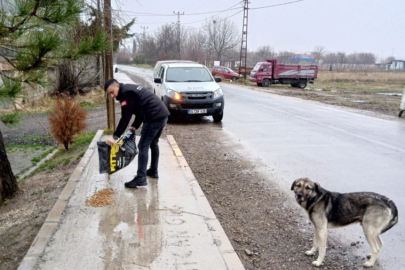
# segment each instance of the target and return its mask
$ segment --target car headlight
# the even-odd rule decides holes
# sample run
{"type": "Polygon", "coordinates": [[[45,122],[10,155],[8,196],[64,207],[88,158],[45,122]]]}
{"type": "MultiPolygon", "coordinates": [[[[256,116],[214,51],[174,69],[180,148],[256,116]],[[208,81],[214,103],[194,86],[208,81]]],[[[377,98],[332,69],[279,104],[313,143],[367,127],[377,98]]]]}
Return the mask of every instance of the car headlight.
{"type": "Polygon", "coordinates": [[[221,88],[217,89],[215,92],[214,90],[213,99],[214,99],[218,98],[222,96],[223,96],[223,92],[221,88]]]}
{"type": "Polygon", "coordinates": [[[180,96],[182,95],[177,92],[173,90],[168,90],[168,92],[167,96],[173,99],[177,100],[181,100],[182,97],[180,96]]]}

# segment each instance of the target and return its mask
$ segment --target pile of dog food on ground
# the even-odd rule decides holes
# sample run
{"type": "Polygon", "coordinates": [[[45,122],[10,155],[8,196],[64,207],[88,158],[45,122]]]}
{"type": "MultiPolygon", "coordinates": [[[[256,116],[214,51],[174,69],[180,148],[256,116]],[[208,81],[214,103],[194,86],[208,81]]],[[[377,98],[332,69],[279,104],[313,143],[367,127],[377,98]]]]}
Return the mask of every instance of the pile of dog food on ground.
{"type": "Polygon", "coordinates": [[[109,205],[113,203],[112,195],[115,194],[115,191],[110,188],[106,188],[108,189],[103,189],[97,192],[92,196],[91,197],[86,199],[86,206],[97,207],[103,207],[109,205]]]}

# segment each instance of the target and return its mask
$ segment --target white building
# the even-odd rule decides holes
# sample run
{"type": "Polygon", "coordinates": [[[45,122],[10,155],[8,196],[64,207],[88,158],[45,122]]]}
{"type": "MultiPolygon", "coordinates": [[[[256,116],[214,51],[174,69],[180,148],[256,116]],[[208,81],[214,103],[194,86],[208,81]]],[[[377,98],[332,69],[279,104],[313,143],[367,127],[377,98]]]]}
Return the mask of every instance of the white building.
{"type": "Polygon", "coordinates": [[[403,60],[395,60],[390,63],[386,65],[386,70],[405,70],[405,61],[403,60]]]}

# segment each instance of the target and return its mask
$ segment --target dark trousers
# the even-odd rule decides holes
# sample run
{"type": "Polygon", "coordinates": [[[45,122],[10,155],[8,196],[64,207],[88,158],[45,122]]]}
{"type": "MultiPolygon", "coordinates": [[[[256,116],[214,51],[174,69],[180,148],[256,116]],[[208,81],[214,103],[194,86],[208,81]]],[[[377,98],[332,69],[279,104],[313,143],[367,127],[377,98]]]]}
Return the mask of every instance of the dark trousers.
{"type": "Polygon", "coordinates": [[[161,120],[152,122],[144,122],[141,133],[141,137],[138,146],[139,151],[138,158],[138,166],[137,177],[145,177],[147,168],[148,158],[148,153],[149,147],[151,150],[151,166],[150,166],[152,170],[158,170],[159,154],[159,149],[158,142],[165,125],[166,125],[168,119],[167,117],[161,120]]]}

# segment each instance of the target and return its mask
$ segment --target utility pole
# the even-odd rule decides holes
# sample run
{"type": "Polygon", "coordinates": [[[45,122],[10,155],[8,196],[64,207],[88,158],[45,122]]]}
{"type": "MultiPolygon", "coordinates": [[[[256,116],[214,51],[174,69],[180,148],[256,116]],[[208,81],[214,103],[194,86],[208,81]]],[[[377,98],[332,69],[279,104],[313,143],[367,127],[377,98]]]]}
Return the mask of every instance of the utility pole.
{"type": "MultiPolygon", "coordinates": [[[[104,0],[104,27],[106,34],[107,39],[110,46],[107,50],[105,54],[105,58],[104,81],[106,81],[113,78],[112,47],[113,49],[112,42],[112,27],[111,0],[104,0]]],[[[114,99],[107,95],[106,101],[107,109],[107,128],[111,130],[115,130],[115,106],[114,99]]]]}
{"type": "Polygon", "coordinates": [[[135,56],[137,48],[136,40],[134,38],[133,40],[132,55],[135,56]]]}
{"type": "Polygon", "coordinates": [[[249,0],[244,0],[244,5],[243,10],[244,8],[243,17],[242,37],[240,55],[240,65],[239,69],[241,70],[243,68],[244,79],[246,79],[246,73],[247,49],[247,44],[248,24],[248,8],[249,0]]]}
{"type": "Polygon", "coordinates": [[[182,14],[179,12],[177,12],[177,13],[173,11],[173,13],[178,15],[177,28],[177,45],[178,57],[179,61],[181,59],[180,56],[180,29],[181,31],[180,24],[180,15],[184,15],[184,11],[182,14]]]}
{"type": "Polygon", "coordinates": [[[143,39],[145,40],[146,35],[145,30],[149,28],[144,26],[143,26],[139,26],[143,29],[143,39]]]}

